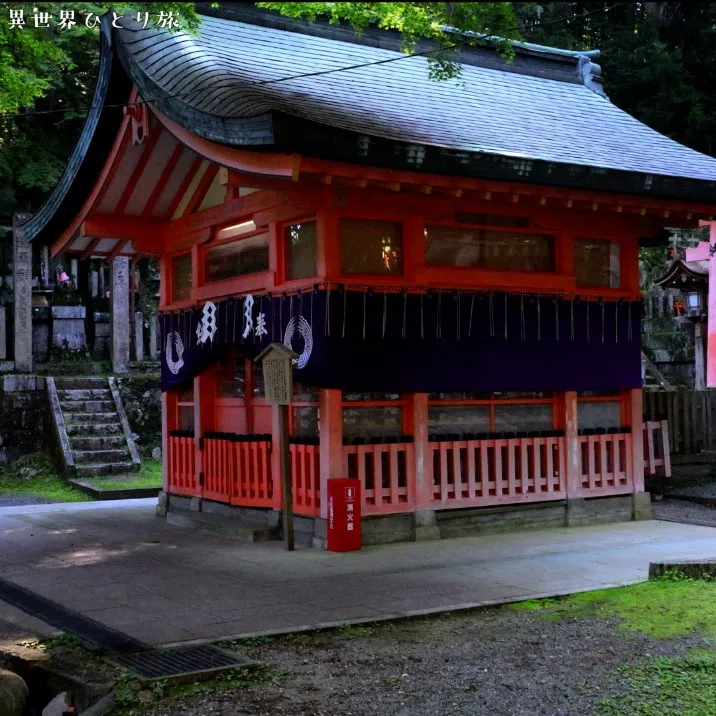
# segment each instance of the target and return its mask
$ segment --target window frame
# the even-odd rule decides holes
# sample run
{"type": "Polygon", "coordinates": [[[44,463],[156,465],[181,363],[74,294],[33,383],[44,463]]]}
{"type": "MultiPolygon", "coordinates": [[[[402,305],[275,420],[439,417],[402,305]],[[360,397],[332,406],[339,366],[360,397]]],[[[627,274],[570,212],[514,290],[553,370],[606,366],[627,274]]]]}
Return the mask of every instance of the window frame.
{"type": "MultiPolygon", "coordinates": [[[[428,398],[428,414],[431,407],[440,406],[448,407],[453,406],[487,406],[489,411],[489,434],[500,432],[495,430],[495,407],[499,405],[529,405],[538,404],[543,405],[547,404],[551,406],[552,416],[552,430],[560,429],[558,406],[560,402],[559,392],[552,392],[552,397],[542,398],[495,398],[496,393],[491,391],[490,398],[474,399],[442,399],[428,398]]],[[[428,421],[428,433],[430,430],[430,426],[428,421]]]]}
{"type": "MultiPolygon", "coordinates": [[[[474,287],[499,289],[521,288],[539,290],[551,290],[570,291],[574,285],[574,275],[563,259],[567,243],[571,238],[561,229],[537,226],[531,216],[527,216],[528,225],[524,227],[515,227],[473,223],[464,223],[451,219],[421,219],[419,236],[410,238],[417,240],[419,248],[415,250],[418,258],[415,279],[433,285],[443,284],[450,285],[456,284],[474,287]],[[436,265],[426,263],[425,254],[425,231],[428,226],[443,226],[447,228],[461,229],[487,230],[502,233],[518,232],[525,234],[554,236],[554,271],[507,270],[494,268],[464,267],[436,265]]],[[[523,212],[513,214],[505,212],[504,216],[524,216],[523,212]]]]}
{"type": "Polygon", "coordinates": [[[194,294],[196,287],[195,283],[196,278],[195,253],[192,249],[188,249],[169,254],[167,258],[167,269],[166,274],[168,289],[166,293],[167,297],[167,305],[176,308],[182,308],[192,305],[194,298],[194,294]],[[191,285],[188,297],[177,300],[174,297],[174,275],[173,268],[175,259],[185,256],[190,256],[191,276],[191,285]]]}
{"type": "Polygon", "coordinates": [[[554,276],[559,275],[559,232],[533,226],[530,220],[527,227],[520,227],[498,226],[486,224],[464,224],[453,220],[449,222],[441,221],[424,221],[423,225],[422,258],[423,267],[429,269],[446,269],[450,271],[467,272],[476,272],[494,274],[514,273],[523,276],[554,276]],[[477,266],[458,266],[447,264],[439,264],[427,263],[425,240],[425,233],[430,226],[461,230],[490,231],[500,234],[509,234],[515,232],[528,235],[541,236],[547,236],[553,238],[553,261],[554,269],[549,271],[531,271],[526,269],[481,267],[477,266]]]}
{"type": "Polygon", "coordinates": [[[409,244],[412,240],[408,227],[408,223],[404,215],[390,215],[379,212],[367,215],[351,212],[347,213],[338,213],[335,225],[337,234],[336,251],[337,270],[340,280],[347,282],[365,281],[383,283],[387,285],[394,283],[400,285],[410,280],[410,272],[408,266],[409,244]],[[342,243],[342,224],[343,220],[373,222],[380,222],[399,225],[401,234],[401,270],[400,274],[348,273],[343,272],[341,255],[342,243]]]}
{"type": "Polygon", "coordinates": [[[579,291],[592,293],[615,294],[621,294],[627,291],[624,285],[628,283],[626,277],[625,250],[626,246],[624,241],[618,238],[611,238],[607,237],[602,233],[596,233],[585,231],[574,232],[571,233],[572,255],[572,273],[574,280],[575,289],[579,291]],[[577,240],[590,241],[603,241],[618,246],[619,252],[619,287],[586,285],[577,283],[576,250],[577,240]]]}
{"type": "Polygon", "coordinates": [[[254,372],[255,368],[254,361],[236,351],[226,355],[223,360],[243,360],[245,373],[244,398],[221,396],[219,392],[220,380],[218,371],[220,367],[218,363],[213,382],[213,425],[219,425],[219,412],[223,407],[240,408],[245,409],[246,434],[255,434],[255,411],[257,407],[262,408],[267,406],[265,396],[257,398],[254,394],[254,372]]]}
{"type": "Polygon", "coordinates": [[[275,232],[275,250],[277,262],[277,283],[288,289],[295,287],[305,287],[323,279],[321,267],[322,237],[325,230],[323,225],[324,221],[316,212],[304,217],[294,218],[276,223],[275,232]],[[299,279],[288,279],[287,254],[284,244],[285,229],[296,224],[312,223],[316,224],[316,268],[315,277],[299,279]]]}
{"type": "MultiPolygon", "coordinates": [[[[215,227],[211,240],[200,247],[199,254],[200,278],[197,294],[208,290],[215,295],[219,288],[241,281],[251,281],[258,277],[268,276],[271,272],[272,234],[269,226],[257,226],[254,230],[237,237],[232,237],[220,240],[216,238],[219,232],[228,227],[215,227]],[[212,281],[207,280],[207,265],[209,251],[230,244],[238,243],[254,237],[263,235],[267,236],[267,247],[268,255],[267,268],[263,270],[212,281]]],[[[252,220],[247,218],[247,222],[252,220]]],[[[204,297],[199,294],[199,298],[204,297]]]]}

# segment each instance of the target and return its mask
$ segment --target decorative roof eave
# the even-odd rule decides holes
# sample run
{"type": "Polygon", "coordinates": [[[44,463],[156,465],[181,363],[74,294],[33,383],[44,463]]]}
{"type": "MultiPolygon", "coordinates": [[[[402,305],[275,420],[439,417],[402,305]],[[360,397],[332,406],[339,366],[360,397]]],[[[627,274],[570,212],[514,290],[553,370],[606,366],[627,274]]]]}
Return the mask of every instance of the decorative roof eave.
{"type": "Polygon", "coordinates": [[[106,14],[102,19],[100,31],[100,57],[97,79],[90,109],[84,123],[82,131],[58,182],[45,202],[25,223],[26,239],[49,243],[66,229],[77,213],[77,207],[81,206],[102,172],[105,159],[124,121],[124,116],[121,107],[106,106],[126,103],[131,91],[131,82],[114,58],[110,19],[106,14]]]}
{"type": "Polygon", "coordinates": [[[708,282],[708,261],[695,261],[687,262],[679,259],[673,261],[666,274],[658,279],[654,280],[654,284],[666,288],[682,288],[694,283],[703,284],[708,282]]]}

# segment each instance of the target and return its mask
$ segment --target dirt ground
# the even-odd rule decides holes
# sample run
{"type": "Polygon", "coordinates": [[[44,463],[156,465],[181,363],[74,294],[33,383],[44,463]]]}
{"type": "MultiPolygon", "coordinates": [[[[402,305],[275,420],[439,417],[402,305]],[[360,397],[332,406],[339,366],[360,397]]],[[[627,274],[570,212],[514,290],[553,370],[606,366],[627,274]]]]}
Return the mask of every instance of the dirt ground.
{"type": "Polygon", "coordinates": [[[248,689],[165,700],[155,706],[147,705],[142,713],[158,716],[196,716],[200,714],[267,716],[277,714],[307,716],[396,714],[401,716],[454,715],[513,715],[574,716],[608,713],[599,706],[603,700],[619,695],[622,686],[619,668],[648,656],[684,656],[689,648],[700,643],[700,639],[658,640],[636,633],[615,632],[614,622],[580,618],[550,621],[543,614],[503,607],[371,627],[348,627],[336,633],[287,637],[237,648],[276,670],[274,678],[248,689]]]}

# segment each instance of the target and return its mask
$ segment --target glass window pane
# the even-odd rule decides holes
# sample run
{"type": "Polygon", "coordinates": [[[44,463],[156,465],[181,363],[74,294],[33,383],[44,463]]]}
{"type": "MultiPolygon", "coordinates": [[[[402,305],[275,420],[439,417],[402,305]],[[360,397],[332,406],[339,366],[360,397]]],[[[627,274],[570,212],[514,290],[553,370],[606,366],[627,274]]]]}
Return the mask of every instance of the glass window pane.
{"type": "Polygon", "coordinates": [[[241,399],[245,397],[245,361],[243,357],[238,357],[222,361],[219,367],[217,385],[219,397],[241,399]]]}
{"type": "Polygon", "coordinates": [[[621,403],[618,401],[578,401],[578,429],[615,428],[621,426],[621,403]]]}
{"type": "Polygon", "coordinates": [[[351,407],[343,407],[343,438],[397,437],[403,434],[402,417],[401,407],[395,406],[371,407],[351,407]]]}
{"type": "Polygon", "coordinates": [[[491,393],[466,393],[457,392],[453,393],[430,393],[428,396],[428,400],[489,400],[493,397],[491,393]]]}
{"type": "Polygon", "coordinates": [[[316,222],[309,222],[301,224],[296,224],[286,227],[284,231],[284,241],[286,260],[286,279],[293,279],[310,278],[316,276],[316,222]]]}
{"type": "Polygon", "coordinates": [[[184,254],[180,256],[173,257],[171,269],[172,273],[171,286],[172,301],[188,300],[191,296],[192,282],[192,261],[191,254],[184,254]]]}
{"type": "Polygon", "coordinates": [[[512,431],[524,432],[534,430],[551,430],[553,425],[551,404],[503,405],[497,404],[495,408],[495,421],[494,428],[495,432],[512,431]]]}
{"type": "Polygon", "coordinates": [[[401,223],[370,220],[345,219],[341,220],[341,272],[345,274],[390,275],[402,275],[402,228],[401,223]]]}
{"type": "Polygon", "coordinates": [[[604,288],[620,288],[621,284],[620,275],[620,243],[599,239],[590,239],[576,238],[574,245],[574,256],[576,285],[581,286],[586,286],[604,288]]]}
{"type": "Polygon", "coordinates": [[[554,237],[550,235],[544,235],[490,230],[427,225],[424,230],[425,248],[425,264],[432,265],[528,271],[550,272],[555,270],[554,237]]]}
{"type": "Polygon", "coordinates": [[[237,241],[209,248],[206,255],[206,281],[211,282],[223,280],[234,277],[269,270],[269,239],[268,234],[262,234],[237,241]]]}
{"type": "Polygon", "coordinates": [[[482,433],[489,432],[490,428],[489,407],[485,405],[466,405],[462,406],[430,406],[428,411],[429,425],[429,433],[436,435],[472,433],[482,433]]]}
{"type": "Polygon", "coordinates": [[[299,383],[294,383],[293,386],[294,393],[293,398],[294,402],[318,402],[319,398],[319,394],[318,389],[314,387],[304,386],[299,383]]]}
{"type": "Polygon", "coordinates": [[[178,389],[177,394],[177,403],[194,403],[194,394],[193,383],[188,386],[183,388],[178,389]]]}
{"type": "Polygon", "coordinates": [[[185,431],[194,431],[194,410],[193,406],[180,406],[178,409],[178,429],[185,431]]]}
{"type": "Polygon", "coordinates": [[[293,437],[314,438],[318,437],[318,408],[312,407],[303,407],[299,408],[293,408],[293,437]]]}
{"type": "Polygon", "coordinates": [[[344,392],[342,395],[342,400],[348,402],[387,401],[400,400],[400,394],[396,393],[375,393],[353,392],[344,392]]]}

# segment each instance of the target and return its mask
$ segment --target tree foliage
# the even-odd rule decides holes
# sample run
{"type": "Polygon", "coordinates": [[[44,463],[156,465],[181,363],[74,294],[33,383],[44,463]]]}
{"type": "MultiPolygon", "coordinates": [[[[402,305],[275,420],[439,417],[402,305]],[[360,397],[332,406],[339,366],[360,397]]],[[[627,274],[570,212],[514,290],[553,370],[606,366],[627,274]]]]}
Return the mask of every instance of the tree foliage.
{"type": "Polygon", "coordinates": [[[479,44],[486,37],[497,37],[504,53],[511,54],[511,46],[501,40],[519,39],[520,35],[513,4],[508,2],[462,2],[456,3],[408,2],[257,2],[258,7],[276,11],[289,17],[305,19],[314,22],[320,17],[327,18],[331,24],[348,23],[355,31],[362,32],[370,26],[401,32],[403,39],[403,50],[407,53],[415,52],[418,41],[424,38],[436,42],[437,50],[428,55],[429,71],[432,78],[438,80],[458,78],[460,74],[460,67],[453,55],[462,46],[479,44]]]}
{"type": "MultiPolygon", "coordinates": [[[[403,32],[405,52],[413,52],[423,37],[435,43],[440,51],[430,55],[430,72],[436,80],[458,76],[454,45],[477,43],[486,33],[576,50],[600,48],[605,87],[611,101],[655,129],[691,147],[707,153],[716,153],[716,94],[711,90],[716,69],[716,2],[666,2],[651,3],[607,2],[508,3],[504,2],[430,3],[425,2],[327,3],[256,3],[292,17],[348,23],[360,32],[373,25],[403,32]]],[[[57,180],[80,131],[93,92],[98,60],[97,30],[87,29],[82,21],[70,31],[36,28],[27,23],[24,31],[8,28],[9,9],[24,9],[28,19],[36,9],[58,15],[60,7],[72,7],[78,16],[86,12],[102,13],[108,7],[90,3],[0,3],[0,227],[8,224],[12,212],[36,210],[57,180]],[[56,114],[23,113],[26,107],[35,111],[63,110],[56,114]]],[[[172,11],[190,31],[197,25],[197,14],[192,3],[122,3],[113,7],[119,13],[172,11]]]]}

